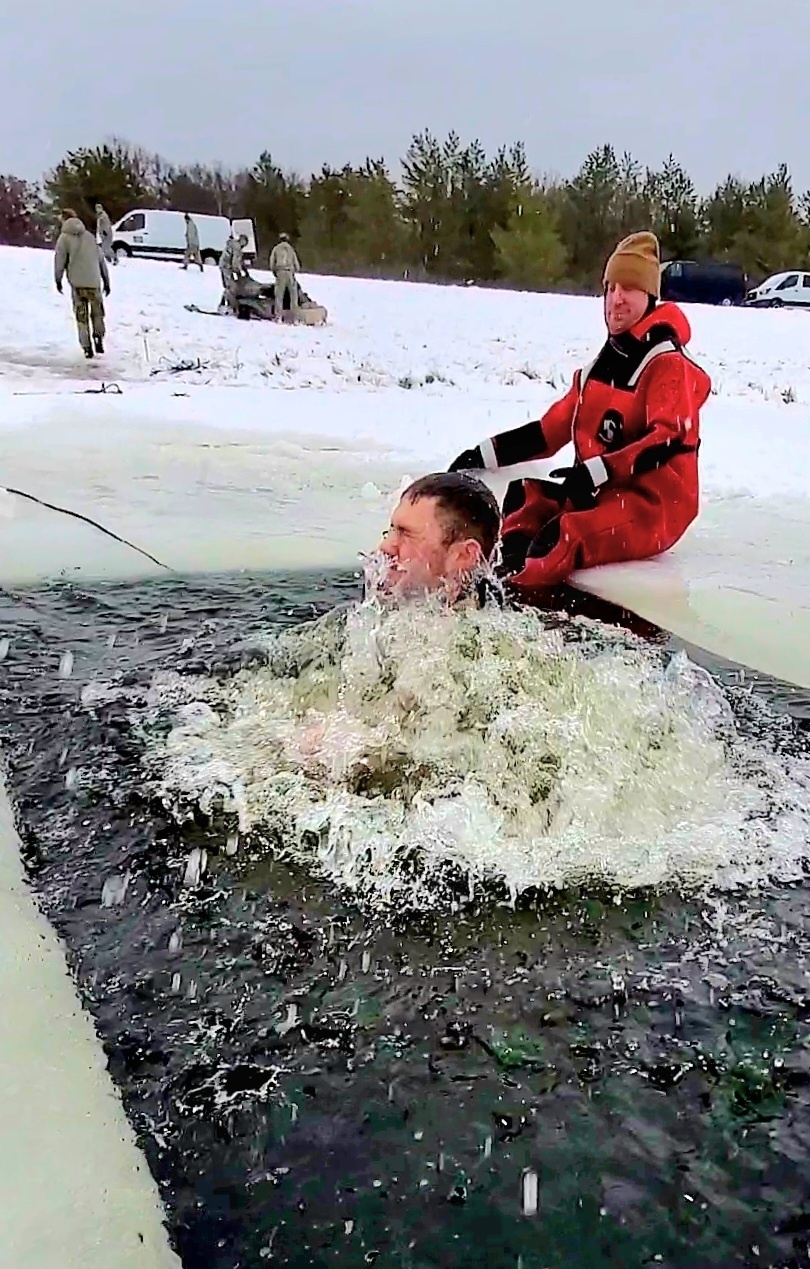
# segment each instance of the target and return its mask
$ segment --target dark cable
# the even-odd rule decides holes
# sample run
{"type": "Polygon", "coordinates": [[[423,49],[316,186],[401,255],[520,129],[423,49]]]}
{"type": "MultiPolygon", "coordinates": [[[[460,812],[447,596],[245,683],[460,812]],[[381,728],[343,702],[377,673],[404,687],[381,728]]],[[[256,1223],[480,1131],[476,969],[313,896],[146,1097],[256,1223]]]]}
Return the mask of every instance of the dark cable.
{"type": "Polygon", "coordinates": [[[9,487],[1,486],[6,493],[23,498],[50,510],[70,516],[93,527],[114,540],[132,549],[159,567],[173,573],[173,569],[143,549],[100,524],[94,520],[80,513],[50,503],[26,492],[9,487]]]}

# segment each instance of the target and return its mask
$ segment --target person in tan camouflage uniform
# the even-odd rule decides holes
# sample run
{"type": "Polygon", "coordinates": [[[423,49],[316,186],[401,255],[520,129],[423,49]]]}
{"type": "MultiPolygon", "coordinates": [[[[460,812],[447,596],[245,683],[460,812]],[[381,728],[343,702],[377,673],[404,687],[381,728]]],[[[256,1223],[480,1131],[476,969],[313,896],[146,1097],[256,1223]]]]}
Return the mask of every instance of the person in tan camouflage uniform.
{"type": "Polygon", "coordinates": [[[270,256],[270,268],[275,276],[274,307],[274,317],[277,322],[283,320],[285,294],[289,293],[291,320],[295,321],[298,317],[299,301],[297,275],[301,267],[295,250],[286,233],[282,233],[270,256]]]}
{"type": "Polygon", "coordinates": [[[57,291],[61,294],[65,273],[71,287],[74,313],[80,343],[88,360],[104,351],[105,315],[102,292],[108,297],[110,293],[110,279],[106,261],[94,237],[72,209],[62,211],[62,229],[56,244],[54,260],[54,274],[57,291]]]}
{"type": "Polygon", "coordinates": [[[187,270],[190,263],[199,265],[200,271],[204,271],[204,267],[200,252],[200,243],[199,230],[188,211],[184,216],[185,224],[186,244],[183,269],[187,270]]]}
{"type": "Polygon", "coordinates": [[[111,220],[100,201],[95,207],[96,215],[96,234],[104,259],[109,263],[117,263],[113,250],[113,234],[111,220]]]}
{"type": "Polygon", "coordinates": [[[244,260],[244,250],[248,242],[247,236],[243,234],[236,238],[232,232],[225,245],[220,257],[219,264],[223,287],[223,294],[220,304],[220,310],[226,313],[229,309],[235,312],[237,307],[237,288],[239,281],[247,275],[244,260]]]}

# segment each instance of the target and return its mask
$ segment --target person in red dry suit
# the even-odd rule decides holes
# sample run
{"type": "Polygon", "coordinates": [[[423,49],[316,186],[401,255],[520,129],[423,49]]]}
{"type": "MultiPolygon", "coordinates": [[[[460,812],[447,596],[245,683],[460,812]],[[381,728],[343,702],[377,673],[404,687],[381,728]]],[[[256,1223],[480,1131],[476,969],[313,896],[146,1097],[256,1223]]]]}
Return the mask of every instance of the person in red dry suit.
{"type": "Polygon", "coordinates": [[[558,585],[577,569],[655,556],[676,544],[699,512],[698,454],[700,410],[712,389],[709,376],[684,353],[692,332],[685,315],[674,303],[659,304],[660,270],[658,239],[644,231],[623,239],[609,258],[604,273],[604,314],[609,337],[593,363],[575,374],[571,390],[539,420],[491,438],[456,457],[449,470],[493,470],[553,455],[573,440],[574,464],[551,472],[549,480],[512,481],[504,501],[503,564],[512,584],[521,592],[558,585]]]}

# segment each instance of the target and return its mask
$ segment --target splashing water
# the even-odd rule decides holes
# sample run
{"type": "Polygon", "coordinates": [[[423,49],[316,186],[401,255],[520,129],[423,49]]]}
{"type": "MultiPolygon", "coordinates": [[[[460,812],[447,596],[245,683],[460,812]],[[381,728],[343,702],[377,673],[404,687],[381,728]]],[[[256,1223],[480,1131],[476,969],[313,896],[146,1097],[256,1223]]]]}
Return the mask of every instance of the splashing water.
{"type": "Polygon", "coordinates": [[[433,601],[391,607],[372,600],[269,638],[267,668],[244,670],[228,681],[163,673],[154,679],[148,700],[154,717],[170,716],[171,731],[145,724],[147,777],[177,819],[221,809],[236,816],[240,835],[297,861],[376,906],[433,907],[450,889],[472,899],[480,887],[505,888],[513,897],[527,889],[596,883],[620,890],[651,886],[753,886],[802,876],[810,833],[810,767],[805,759],[779,757],[764,743],[740,736],[728,698],[710,675],[681,655],[667,655],[622,632],[586,621],[551,624],[530,610],[457,610],[433,601]]]}

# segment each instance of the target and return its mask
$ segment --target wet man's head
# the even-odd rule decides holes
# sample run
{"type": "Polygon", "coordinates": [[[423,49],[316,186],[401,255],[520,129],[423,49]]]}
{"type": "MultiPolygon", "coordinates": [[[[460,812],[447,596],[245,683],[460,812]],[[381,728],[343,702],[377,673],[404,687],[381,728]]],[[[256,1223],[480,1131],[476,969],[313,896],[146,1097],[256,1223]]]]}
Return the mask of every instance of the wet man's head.
{"type": "Polygon", "coordinates": [[[388,563],[388,587],[401,592],[447,589],[458,591],[469,577],[490,560],[500,533],[501,517],[497,500],[489,488],[480,480],[466,472],[443,472],[425,476],[412,483],[402,494],[379,548],[388,563]]]}

